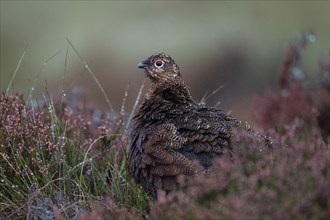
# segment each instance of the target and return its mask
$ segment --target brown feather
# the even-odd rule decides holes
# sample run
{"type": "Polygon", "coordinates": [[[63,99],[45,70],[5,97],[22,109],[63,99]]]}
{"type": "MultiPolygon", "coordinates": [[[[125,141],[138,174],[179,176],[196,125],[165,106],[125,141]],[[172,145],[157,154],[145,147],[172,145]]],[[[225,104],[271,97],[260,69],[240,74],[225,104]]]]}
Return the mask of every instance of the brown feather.
{"type": "Polygon", "coordinates": [[[230,139],[231,133],[231,123],[234,119],[220,110],[206,107],[194,101],[191,96],[182,78],[179,68],[172,58],[163,53],[156,54],[139,64],[139,67],[144,69],[147,76],[151,79],[152,84],[144,100],[132,119],[131,128],[131,143],[129,151],[129,159],[130,173],[136,181],[142,185],[152,198],[156,198],[157,190],[160,189],[167,191],[174,189],[177,184],[177,176],[182,175],[192,176],[203,170],[207,170],[212,164],[212,159],[222,155],[224,147],[231,153],[230,139]],[[162,67],[157,67],[157,61],[162,63],[162,67]]]}

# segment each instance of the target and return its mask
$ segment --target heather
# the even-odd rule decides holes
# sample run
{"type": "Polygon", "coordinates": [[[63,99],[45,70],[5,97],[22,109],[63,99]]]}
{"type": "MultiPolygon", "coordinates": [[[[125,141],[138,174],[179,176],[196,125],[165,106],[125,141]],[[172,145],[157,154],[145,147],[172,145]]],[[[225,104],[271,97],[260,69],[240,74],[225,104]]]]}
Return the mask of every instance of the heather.
{"type": "Polygon", "coordinates": [[[210,172],[191,179],[182,178],[182,185],[169,195],[159,192],[158,201],[150,201],[146,195],[132,180],[127,172],[126,154],[128,141],[123,118],[115,121],[104,115],[98,120],[85,113],[73,109],[64,103],[55,105],[51,101],[38,109],[28,108],[22,96],[17,95],[11,96],[1,93],[1,127],[0,131],[1,143],[1,202],[1,216],[16,219],[55,219],[135,219],[140,218],[163,219],[325,219],[329,215],[330,181],[330,149],[322,137],[316,118],[309,125],[299,117],[284,126],[279,132],[271,128],[266,135],[272,136],[273,145],[269,147],[242,131],[235,130],[233,136],[234,158],[223,157],[216,161],[214,168],[210,172]]]}
{"type": "Polygon", "coordinates": [[[9,96],[2,92],[0,99],[1,107],[0,111],[1,123],[0,133],[1,143],[0,147],[1,165],[0,173],[1,177],[0,212],[3,217],[18,219],[30,218],[53,219],[53,209],[58,210],[59,215],[69,219],[76,218],[84,211],[90,210],[90,204],[98,202],[103,204],[106,200],[102,197],[109,195],[119,207],[134,207],[137,215],[141,216],[146,208],[146,195],[132,181],[128,176],[126,156],[127,137],[122,130],[123,124],[121,117],[114,121],[110,120],[106,114],[96,117],[92,110],[86,115],[78,105],[71,107],[64,101],[53,104],[50,97],[45,104],[36,108],[28,107],[21,95],[9,96]]]}
{"type": "Polygon", "coordinates": [[[182,184],[180,190],[169,194],[160,193],[158,202],[150,204],[150,219],[327,219],[330,215],[330,160],[329,131],[330,97],[329,64],[320,61],[319,68],[319,77],[312,82],[292,76],[292,70],[303,72],[299,64],[303,49],[307,46],[306,37],[311,37],[303,35],[300,39],[295,40],[289,46],[281,70],[278,82],[278,87],[270,89],[264,95],[253,97],[254,117],[265,134],[271,138],[273,144],[267,147],[255,136],[240,130],[234,130],[233,137],[234,154],[233,158],[223,157],[218,159],[212,170],[208,174],[197,176],[192,179],[182,178],[182,184]]]}
{"type": "MultiPolygon", "coordinates": [[[[212,170],[191,178],[181,178],[178,188],[167,195],[163,192],[158,192],[158,200],[153,202],[128,174],[127,154],[130,113],[123,107],[119,113],[97,109],[84,104],[80,97],[50,94],[46,91],[43,98],[33,105],[30,97],[2,92],[0,98],[0,219],[167,219],[326,219],[330,214],[330,174],[329,117],[330,109],[329,64],[320,61],[319,67],[320,77],[312,83],[293,76],[292,71],[302,70],[299,61],[308,42],[305,35],[290,44],[281,69],[278,82],[264,94],[254,97],[252,104],[256,123],[254,127],[260,134],[269,136],[273,142],[271,146],[265,145],[257,136],[240,129],[233,130],[232,142],[234,154],[232,158],[224,156],[216,161],[212,170]]],[[[93,75],[87,64],[86,69],[93,75]]]]}
{"type": "Polygon", "coordinates": [[[249,141],[245,134],[237,133],[237,146],[236,153],[233,159],[223,158],[219,159],[215,165],[216,169],[207,178],[200,176],[188,181],[190,183],[189,187],[181,191],[175,192],[166,197],[165,196],[151,206],[151,216],[158,219],[169,219],[175,216],[179,219],[325,219],[329,216],[330,178],[329,146],[323,143],[317,128],[308,129],[303,132],[299,131],[304,124],[298,120],[285,128],[286,135],[281,136],[272,132],[274,142],[272,149],[266,149],[258,143],[249,141]]]}

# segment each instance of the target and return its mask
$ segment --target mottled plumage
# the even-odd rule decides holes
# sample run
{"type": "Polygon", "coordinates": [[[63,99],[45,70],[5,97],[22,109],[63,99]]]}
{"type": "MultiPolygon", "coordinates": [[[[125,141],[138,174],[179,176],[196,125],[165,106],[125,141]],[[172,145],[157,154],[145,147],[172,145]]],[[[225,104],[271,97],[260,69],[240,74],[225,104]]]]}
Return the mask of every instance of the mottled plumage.
{"type": "Polygon", "coordinates": [[[163,53],[159,53],[152,56],[138,64],[138,67],[144,69],[146,74],[150,79],[152,83],[150,90],[147,93],[144,100],[132,119],[131,128],[131,143],[129,151],[129,160],[130,172],[136,181],[142,185],[152,198],[156,198],[157,193],[157,189],[168,191],[174,188],[177,183],[177,178],[179,174],[191,176],[209,168],[212,163],[212,159],[221,155],[227,151],[231,156],[230,135],[231,137],[231,124],[236,123],[236,119],[226,114],[221,110],[207,107],[193,100],[184,82],[178,66],[171,57],[163,53]]]}

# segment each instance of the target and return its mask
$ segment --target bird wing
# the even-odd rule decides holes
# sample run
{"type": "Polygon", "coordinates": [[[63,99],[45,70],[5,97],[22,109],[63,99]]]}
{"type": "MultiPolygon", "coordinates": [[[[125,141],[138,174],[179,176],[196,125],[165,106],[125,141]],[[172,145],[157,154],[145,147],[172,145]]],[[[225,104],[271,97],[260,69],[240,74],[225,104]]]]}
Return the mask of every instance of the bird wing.
{"type": "Polygon", "coordinates": [[[191,160],[197,160],[206,169],[211,166],[212,160],[213,158],[222,154],[225,149],[231,157],[232,151],[230,144],[231,127],[229,122],[233,119],[220,110],[198,106],[194,111],[190,111],[177,117],[176,122],[177,130],[180,136],[186,140],[182,147],[177,151],[191,160]]]}
{"type": "Polygon", "coordinates": [[[177,151],[179,149],[186,143],[186,139],[180,136],[174,124],[170,123],[159,123],[148,126],[148,128],[138,130],[133,136],[129,158],[130,164],[130,172],[139,182],[152,192],[156,190],[154,187],[161,189],[168,190],[173,189],[176,184],[176,178],[178,174],[193,175],[197,173],[197,168],[189,159],[177,151]]]}

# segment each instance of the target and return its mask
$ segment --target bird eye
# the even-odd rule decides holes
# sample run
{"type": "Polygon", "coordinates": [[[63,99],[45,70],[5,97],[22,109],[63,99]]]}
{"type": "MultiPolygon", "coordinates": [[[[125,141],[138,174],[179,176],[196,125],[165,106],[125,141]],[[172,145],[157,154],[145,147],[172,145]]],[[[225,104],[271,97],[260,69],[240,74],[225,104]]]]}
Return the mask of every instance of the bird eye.
{"type": "Polygon", "coordinates": [[[157,68],[159,68],[163,66],[164,65],[164,61],[160,60],[156,60],[154,64],[157,68]]]}

